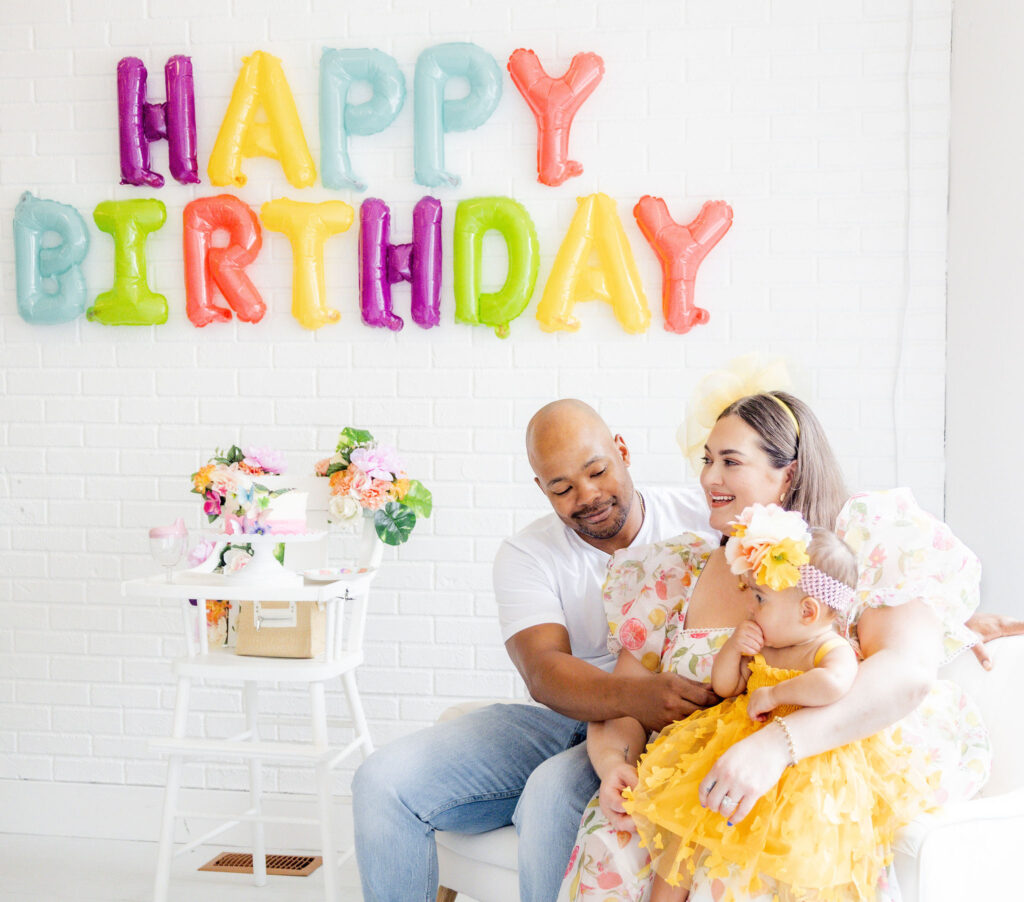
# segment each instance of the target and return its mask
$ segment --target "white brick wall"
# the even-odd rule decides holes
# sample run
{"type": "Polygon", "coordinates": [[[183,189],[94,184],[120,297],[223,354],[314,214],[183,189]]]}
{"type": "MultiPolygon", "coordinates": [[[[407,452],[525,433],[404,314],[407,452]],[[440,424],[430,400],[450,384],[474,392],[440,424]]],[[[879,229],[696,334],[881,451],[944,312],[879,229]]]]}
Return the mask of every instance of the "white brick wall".
{"type": "MultiPolygon", "coordinates": [[[[29,5],[5,2],[0,42],[0,585],[0,778],[155,785],[164,768],[146,752],[145,738],[169,730],[172,696],[167,659],[182,649],[174,607],[118,594],[121,580],[152,571],[144,528],[182,515],[196,528],[201,518],[187,476],[214,446],[238,441],[280,446],[298,471],[332,448],[339,427],[355,423],[398,445],[409,467],[435,491],[436,513],[397,554],[388,552],[369,615],[367,664],[358,677],[380,743],[431,721],[446,704],[466,696],[510,696],[519,690],[498,635],[488,574],[499,539],[544,511],[522,454],[521,431],[534,408],[558,395],[577,394],[594,403],[631,442],[638,481],[675,483],[684,472],[672,438],[685,399],[698,379],[735,355],[755,350],[787,356],[805,375],[803,389],[833,437],[852,488],[910,483],[928,508],[942,508],[945,236],[950,0],[918,0],[908,12],[884,3],[540,2],[401,2],[351,9],[332,2],[280,3],[39,0],[29,5]],[[410,322],[407,288],[395,288],[396,308],[408,321],[399,335],[372,330],[359,323],[355,228],[328,241],[325,260],[330,301],[343,312],[342,323],[310,334],[290,317],[291,250],[283,236],[266,231],[262,255],[249,270],[270,308],[264,322],[194,329],[184,316],[180,213],[190,199],[215,193],[204,171],[242,56],[262,48],[282,58],[310,145],[317,156],[318,60],[323,47],[377,47],[395,55],[410,84],[406,107],[385,134],[350,141],[354,167],[392,207],[394,240],[408,240],[411,206],[428,191],[413,183],[412,78],[417,53],[436,42],[474,40],[504,64],[512,49],[532,46],[550,71],[562,72],[574,52],[591,49],[605,57],[606,78],[578,115],[571,150],[586,172],[558,189],[536,183],[534,119],[506,76],[500,107],[481,129],[447,138],[446,165],[463,176],[461,188],[433,192],[444,201],[445,268],[441,326],[426,333],[410,322]],[[104,327],[84,320],[48,327],[24,323],[16,313],[11,215],[24,190],[76,206],[88,222],[102,200],[154,195],[168,205],[167,225],[148,239],[150,285],[170,300],[170,321],[159,328],[104,327]],[[507,340],[454,322],[449,239],[458,200],[505,193],[525,204],[538,229],[542,256],[537,292],[507,340]],[[602,304],[582,305],[578,334],[543,334],[532,315],[579,196],[600,190],[616,198],[654,316],[646,335],[625,335],[602,304]],[[139,55],[149,67],[151,100],[162,99],[162,64],[175,52],[193,57],[202,185],[149,191],[119,186],[115,68],[121,56],[139,55]],[[735,209],[735,225],[701,268],[696,294],[712,320],[683,337],[662,331],[659,266],[631,217],[632,205],[645,193],[663,195],[676,219],[689,220],[707,198],[725,198],[735,209]]],[[[360,203],[361,196],[288,186],[277,163],[253,159],[241,197],[253,207],[276,196],[360,203]]],[[[226,733],[238,716],[237,702],[211,689],[198,695],[194,721],[226,733]]],[[[93,296],[111,285],[111,241],[90,225],[92,245],[85,269],[93,296]]],[[[215,766],[187,772],[194,786],[236,786],[238,774],[215,766]]],[[[297,789],[309,775],[285,768],[270,774],[269,788],[297,789]]],[[[282,690],[270,702],[275,710],[299,710],[299,699],[282,690]]],[[[155,146],[154,167],[166,173],[166,147],[155,146]]]]}

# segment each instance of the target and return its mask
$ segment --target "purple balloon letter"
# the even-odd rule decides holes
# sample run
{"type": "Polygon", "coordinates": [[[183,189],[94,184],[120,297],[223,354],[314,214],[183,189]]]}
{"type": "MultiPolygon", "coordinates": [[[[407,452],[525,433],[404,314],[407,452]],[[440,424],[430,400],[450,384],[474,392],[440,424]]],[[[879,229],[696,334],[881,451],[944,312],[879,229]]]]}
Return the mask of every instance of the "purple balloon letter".
{"type": "Polygon", "coordinates": [[[117,72],[122,184],[162,187],[164,178],[150,169],[149,144],[154,140],[167,139],[169,147],[169,166],[172,176],[181,184],[199,183],[196,150],[195,102],[191,59],[186,56],[173,56],[165,65],[166,102],[157,104],[146,102],[147,69],[139,58],[127,57],[118,61],[117,72]]]}
{"type": "Polygon", "coordinates": [[[391,285],[404,280],[411,282],[411,312],[414,321],[423,328],[430,328],[439,324],[442,251],[440,228],[443,207],[438,199],[426,196],[417,203],[413,212],[413,239],[410,244],[394,245],[390,243],[390,210],[383,200],[372,198],[365,200],[360,207],[360,291],[362,319],[368,325],[397,331],[403,329],[404,321],[392,312],[391,285]]]}

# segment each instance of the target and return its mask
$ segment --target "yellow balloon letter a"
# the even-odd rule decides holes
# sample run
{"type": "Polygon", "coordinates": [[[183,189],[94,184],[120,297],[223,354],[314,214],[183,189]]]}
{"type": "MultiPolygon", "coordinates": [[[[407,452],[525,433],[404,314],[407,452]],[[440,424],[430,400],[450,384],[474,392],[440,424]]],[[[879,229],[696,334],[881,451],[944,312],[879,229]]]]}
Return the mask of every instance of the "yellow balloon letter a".
{"type": "Polygon", "coordinates": [[[305,138],[294,100],[283,71],[280,59],[262,51],[256,51],[251,57],[243,58],[243,65],[236,82],[208,164],[208,174],[213,185],[243,187],[248,179],[241,171],[242,157],[265,156],[279,161],[290,184],[298,188],[311,186],[316,180],[316,169],[305,138]]]}
{"type": "Polygon", "coordinates": [[[578,199],[579,206],[556,257],[536,314],[544,331],[577,330],[581,324],[573,315],[573,308],[577,302],[595,299],[603,300],[610,304],[620,325],[629,333],[643,333],[649,326],[651,315],[631,249],[613,200],[602,192],[578,199]],[[589,261],[595,254],[599,265],[593,266],[589,261]]]}

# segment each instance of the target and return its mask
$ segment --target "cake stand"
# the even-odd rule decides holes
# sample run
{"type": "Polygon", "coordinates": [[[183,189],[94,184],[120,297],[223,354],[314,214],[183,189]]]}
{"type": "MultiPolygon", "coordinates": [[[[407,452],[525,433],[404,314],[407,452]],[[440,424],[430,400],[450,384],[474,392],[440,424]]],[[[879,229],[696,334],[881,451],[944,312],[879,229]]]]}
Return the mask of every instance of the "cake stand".
{"type": "Polygon", "coordinates": [[[303,584],[303,576],[283,566],[274,555],[273,548],[280,543],[286,544],[321,540],[326,534],[323,530],[303,533],[291,534],[249,534],[241,533],[229,534],[219,533],[214,537],[217,541],[235,545],[251,544],[253,549],[252,558],[246,565],[235,573],[225,574],[225,579],[237,585],[269,585],[294,586],[303,584]]]}

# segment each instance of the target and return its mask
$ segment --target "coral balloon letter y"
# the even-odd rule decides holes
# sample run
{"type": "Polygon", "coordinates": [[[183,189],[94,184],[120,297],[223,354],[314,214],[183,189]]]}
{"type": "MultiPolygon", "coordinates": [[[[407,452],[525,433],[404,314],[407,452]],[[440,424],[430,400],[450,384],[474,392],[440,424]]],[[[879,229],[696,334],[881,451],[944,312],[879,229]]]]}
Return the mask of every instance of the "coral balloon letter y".
{"type": "Polygon", "coordinates": [[[634,215],[641,230],[661,262],[663,273],[663,311],[665,319],[664,329],[677,333],[687,333],[694,325],[707,323],[709,316],[708,310],[696,306],[694,299],[694,285],[697,272],[702,261],[731,227],[733,214],[732,208],[723,201],[707,201],[693,221],[685,225],[678,224],[670,217],[665,200],[647,195],[641,198],[634,209],[634,215]]]}
{"type": "Polygon", "coordinates": [[[568,145],[570,129],[574,116],[600,82],[604,71],[603,59],[595,53],[579,53],[574,56],[566,73],[557,79],[547,75],[533,50],[519,49],[511,54],[507,67],[513,82],[533,112],[538,125],[538,181],[549,186],[560,185],[569,178],[583,174],[583,165],[568,158],[568,145]]]}

